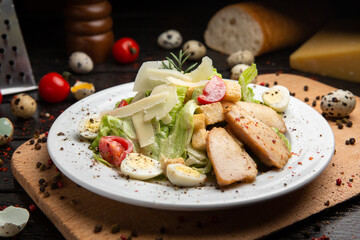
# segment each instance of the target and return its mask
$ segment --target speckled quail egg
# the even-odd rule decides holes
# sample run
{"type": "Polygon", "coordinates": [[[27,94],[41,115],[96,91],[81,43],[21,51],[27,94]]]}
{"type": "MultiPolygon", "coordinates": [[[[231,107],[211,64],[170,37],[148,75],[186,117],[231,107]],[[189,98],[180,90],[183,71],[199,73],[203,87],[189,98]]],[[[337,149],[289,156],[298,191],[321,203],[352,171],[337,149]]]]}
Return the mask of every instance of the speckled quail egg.
{"type": "Polygon", "coordinates": [[[240,50],[236,52],[231,54],[227,59],[227,62],[230,67],[232,67],[238,64],[242,64],[251,65],[254,61],[254,56],[250,51],[246,50],[240,50]]]}
{"type": "Polygon", "coordinates": [[[189,55],[188,59],[193,60],[198,60],[202,58],[206,55],[207,50],[204,44],[199,41],[195,40],[189,40],[184,44],[182,49],[184,53],[186,50],[186,55],[190,54],[190,57],[189,55]]]}
{"type": "Polygon", "coordinates": [[[326,114],[331,117],[343,117],[347,116],[354,110],[356,105],[356,101],[355,96],[351,92],[347,90],[338,89],[330,92],[322,98],[321,103],[321,110],[326,114]]]}
{"type": "Polygon", "coordinates": [[[243,71],[249,67],[249,65],[245,64],[236,64],[236,65],[232,67],[231,72],[231,76],[230,78],[234,80],[239,80],[240,77],[243,71]]]}
{"type": "Polygon", "coordinates": [[[155,177],[163,173],[162,167],[160,162],[156,160],[146,156],[140,153],[129,153],[121,163],[121,172],[131,178],[139,180],[147,180],[155,177]]]}
{"type": "Polygon", "coordinates": [[[35,100],[29,95],[24,93],[20,93],[22,94],[18,94],[13,97],[10,103],[10,109],[14,116],[21,118],[27,119],[32,117],[32,116],[35,112],[37,108],[37,104],[35,100]]]}
{"type": "Polygon", "coordinates": [[[0,212],[0,237],[12,237],[19,233],[19,232],[23,230],[27,223],[30,215],[28,211],[24,208],[10,206],[1,211],[0,212]]]}
{"type": "Polygon", "coordinates": [[[0,146],[5,144],[11,141],[11,140],[13,133],[14,129],[13,125],[9,119],[7,118],[0,118],[0,146]]]}
{"type": "Polygon", "coordinates": [[[198,186],[204,183],[205,183],[206,179],[207,179],[206,175],[195,170],[190,167],[180,163],[175,163],[173,164],[169,164],[166,169],[166,175],[171,183],[177,186],[182,187],[191,187],[198,186]]]}
{"type": "Polygon", "coordinates": [[[79,100],[92,94],[95,92],[95,88],[93,84],[91,83],[79,81],[78,81],[73,85],[75,86],[71,87],[71,92],[76,99],[79,100]]]}
{"type": "Polygon", "coordinates": [[[170,29],[160,34],[157,40],[159,46],[165,49],[171,50],[172,49],[178,48],[181,45],[183,40],[181,35],[179,31],[172,29],[170,29]]]}
{"type": "Polygon", "coordinates": [[[77,73],[85,74],[91,72],[93,69],[94,65],[92,60],[86,53],[77,51],[75,52],[73,52],[69,57],[68,62],[71,69],[73,71],[77,73]]]}

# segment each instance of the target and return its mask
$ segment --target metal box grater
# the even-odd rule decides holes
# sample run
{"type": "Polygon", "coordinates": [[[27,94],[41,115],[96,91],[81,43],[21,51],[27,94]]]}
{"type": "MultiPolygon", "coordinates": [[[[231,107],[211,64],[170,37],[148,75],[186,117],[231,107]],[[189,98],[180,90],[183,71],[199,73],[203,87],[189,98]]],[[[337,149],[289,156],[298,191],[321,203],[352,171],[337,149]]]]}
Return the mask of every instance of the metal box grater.
{"type": "Polygon", "coordinates": [[[5,95],[28,91],[37,89],[32,70],[22,35],[18,19],[16,14],[15,7],[12,0],[0,0],[0,73],[0,85],[1,93],[5,95]]]}

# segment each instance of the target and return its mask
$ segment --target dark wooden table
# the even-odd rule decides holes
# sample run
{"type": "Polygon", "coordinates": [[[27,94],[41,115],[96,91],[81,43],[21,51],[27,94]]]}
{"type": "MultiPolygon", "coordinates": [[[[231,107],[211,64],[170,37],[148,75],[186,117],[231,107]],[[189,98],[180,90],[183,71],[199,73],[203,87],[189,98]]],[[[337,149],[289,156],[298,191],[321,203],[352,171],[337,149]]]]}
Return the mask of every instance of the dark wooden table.
{"type": "MultiPolygon", "coordinates": [[[[116,85],[133,81],[136,75],[139,65],[143,62],[151,59],[160,60],[169,55],[169,51],[161,49],[156,42],[158,35],[165,30],[173,28],[181,32],[185,41],[193,39],[203,41],[203,33],[210,18],[219,8],[235,1],[189,1],[177,2],[170,6],[167,1],[155,3],[151,1],[145,4],[133,3],[122,3],[113,0],[113,13],[114,25],[113,30],[116,38],[127,36],[134,38],[139,44],[141,48],[139,59],[133,64],[123,65],[118,64],[111,59],[101,64],[96,64],[94,71],[86,75],[74,75],[69,79],[72,86],[77,79],[94,83],[97,91],[116,85]]],[[[52,71],[61,73],[70,70],[68,66],[64,40],[65,36],[61,9],[62,1],[15,1],[22,30],[35,77],[37,82],[45,74],[52,71]]],[[[55,119],[43,117],[44,113],[49,113],[55,118],[64,110],[76,101],[74,97],[70,95],[66,100],[58,104],[49,104],[42,100],[36,91],[28,93],[38,101],[38,109],[32,119],[26,120],[17,119],[10,112],[9,103],[12,96],[5,96],[3,102],[0,106],[0,117],[7,117],[11,120],[15,127],[13,139],[9,144],[0,146],[0,157],[3,161],[0,173],[0,207],[14,205],[28,208],[33,202],[21,186],[14,179],[10,166],[11,157],[16,148],[39,132],[47,132],[55,119]]],[[[326,236],[332,239],[360,239],[360,195],[352,199],[323,211],[265,238],[266,239],[308,239],[326,236]]],[[[272,73],[280,71],[315,77],[320,81],[335,87],[350,90],[360,97],[360,84],[295,71],[289,67],[288,58],[295,49],[285,49],[257,57],[256,62],[260,73],[272,73]]],[[[63,239],[61,234],[40,210],[37,209],[31,212],[29,224],[15,239],[63,239]]],[[[226,55],[208,49],[208,56],[212,58],[215,65],[220,73],[226,78],[230,77],[230,70],[226,63],[226,55]]],[[[346,14],[352,14],[349,10],[346,14]]]]}

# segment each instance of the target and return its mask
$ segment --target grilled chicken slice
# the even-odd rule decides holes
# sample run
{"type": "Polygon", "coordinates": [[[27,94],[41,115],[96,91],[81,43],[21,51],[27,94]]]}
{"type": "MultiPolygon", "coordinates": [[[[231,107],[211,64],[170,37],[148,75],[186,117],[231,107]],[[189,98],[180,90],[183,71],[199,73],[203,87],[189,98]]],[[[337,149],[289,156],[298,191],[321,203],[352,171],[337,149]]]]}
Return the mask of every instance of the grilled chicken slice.
{"type": "Polygon", "coordinates": [[[236,104],[231,102],[224,102],[223,105],[225,113],[225,118],[229,125],[236,135],[245,145],[249,149],[267,166],[281,168],[286,164],[291,155],[285,143],[271,127],[251,116],[251,114],[236,104]]]}
{"type": "Polygon", "coordinates": [[[228,185],[235,182],[249,182],[254,180],[258,172],[257,167],[254,161],[244,149],[239,146],[239,145],[227,131],[223,128],[214,128],[209,131],[207,142],[207,153],[210,160],[214,169],[218,185],[223,186],[228,185]]]}
{"type": "Polygon", "coordinates": [[[284,133],[287,131],[285,123],[281,116],[274,110],[266,105],[255,103],[249,102],[239,101],[235,103],[251,114],[251,116],[263,122],[271,127],[275,127],[280,131],[278,132],[284,133]]]}

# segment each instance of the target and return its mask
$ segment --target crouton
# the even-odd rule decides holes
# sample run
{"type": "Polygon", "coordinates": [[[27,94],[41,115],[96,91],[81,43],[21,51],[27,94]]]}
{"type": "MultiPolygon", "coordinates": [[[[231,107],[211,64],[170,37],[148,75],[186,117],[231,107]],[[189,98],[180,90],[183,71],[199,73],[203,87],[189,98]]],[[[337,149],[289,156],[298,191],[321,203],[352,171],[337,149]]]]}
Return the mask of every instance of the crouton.
{"type": "Polygon", "coordinates": [[[185,162],[183,158],[180,157],[178,158],[169,159],[171,158],[163,158],[165,157],[161,158],[161,166],[164,171],[164,172],[166,176],[166,171],[165,171],[167,167],[169,164],[173,164],[178,163],[185,164],[185,162]]]}
{"type": "Polygon", "coordinates": [[[225,80],[224,82],[226,87],[226,91],[223,100],[224,101],[236,102],[240,100],[242,96],[241,93],[241,86],[237,83],[239,82],[235,81],[225,80]]]}
{"type": "Polygon", "coordinates": [[[194,131],[195,131],[199,129],[204,129],[206,128],[205,121],[205,114],[195,114],[193,115],[194,131]]]}
{"type": "Polygon", "coordinates": [[[223,110],[222,104],[220,102],[216,102],[216,103],[201,105],[197,108],[196,113],[203,113],[205,116],[205,123],[206,125],[210,125],[221,122],[225,120],[223,110]]]}
{"type": "Polygon", "coordinates": [[[204,127],[193,132],[192,141],[192,145],[194,149],[201,150],[205,150],[206,148],[206,144],[208,133],[208,132],[204,127]]]}
{"type": "Polygon", "coordinates": [[[193,93],[196,88],[197,87],[188,87],[188,89],[186,93],[184,102],[185,102],[189,101],[192,97],[193,93]]]}

